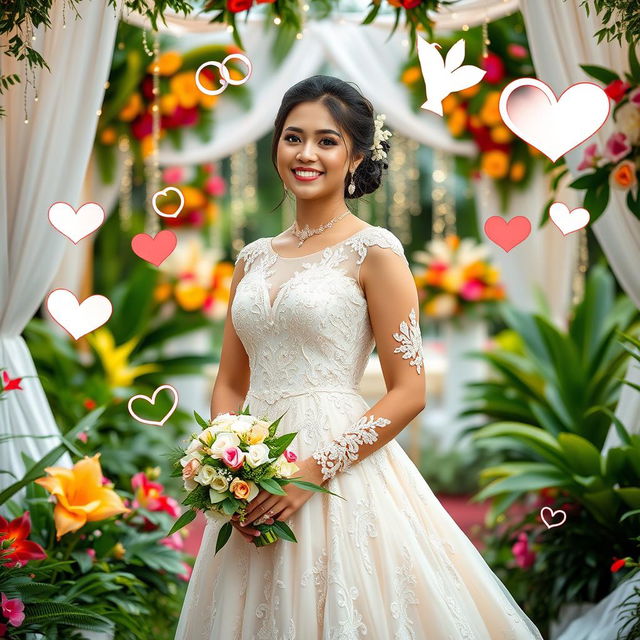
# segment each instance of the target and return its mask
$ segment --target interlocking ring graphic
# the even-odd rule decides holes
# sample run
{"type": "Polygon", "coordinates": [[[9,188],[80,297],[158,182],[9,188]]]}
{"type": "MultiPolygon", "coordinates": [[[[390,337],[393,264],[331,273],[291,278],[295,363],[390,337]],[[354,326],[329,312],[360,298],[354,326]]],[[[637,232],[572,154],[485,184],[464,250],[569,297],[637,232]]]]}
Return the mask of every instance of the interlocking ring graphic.
{"type": "Polygon", "coordinates": [[[233,53],[224,58],[223,62],[213,61],[208,61],[199,66],[195,74],[195,81],[197,86],[200,91],[208,95],[217,95],[223,92],[229,84],[234,85],[240,85],[245,83],[251,75],[252,71],[252,66],[250,61],[247,56],[237,53],[233,53]],[[209,66],[214,66],[220,69],[220,88],[215,90],[205,88],[200,81],[199,77],[202,70],[209,66]],[[245,63],[248,69],[247,75],[243,78],[239,80],[232,80],[225,65],[230,60],[236,58],[245,63]]]}

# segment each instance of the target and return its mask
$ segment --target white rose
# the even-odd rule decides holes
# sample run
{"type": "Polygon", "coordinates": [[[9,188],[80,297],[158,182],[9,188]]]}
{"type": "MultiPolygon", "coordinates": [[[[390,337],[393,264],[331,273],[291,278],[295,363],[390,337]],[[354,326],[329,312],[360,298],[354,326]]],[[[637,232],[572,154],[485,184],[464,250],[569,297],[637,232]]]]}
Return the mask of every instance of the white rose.
{"type": "Polygon", "coordinates": [[[210,448],[212,457],[217,458],[222,458],[225,448],[237,446],[241,443],[239,437],[234,433],[225,433],[219,433],[215,441],[210,448]]]}
{"type": "Polygon", "coordinates": [[[196,483],[194,479],[195,478],[186,478],[188,479],[184,479],[184,487],[186,491],[193,491],[198,485],[197,481],[196,483]]]}
{"type": "Polygon", "coordinates": [[[255,468],[268,461],[270,453],[268,446],[261,442],[260,444],[250,445],[246,454],[245,459],[248,465],[255,468]]]}
{"type": "Polygon", "coordinates": [[[206,486],[210,485],[211,481],[219,474],[216,469],[210,465],[203,465],[199,472],[194,478],[195,481],[202,485],[206,486]]]}
{"type": "Polygon", "coordinates": [[[202,463],[204,456],[200,451],[194,451],[182,457],[180,461],[181,466],[184,467],[188,464],[190,460],[195,459],[202,463]]]}
{"type": "Polygon", "coordinates": [[[194,438],[189,445],[185,453],[188,454],[192,453],[202,448],[202,443],[196,438],[194,438]]]}
{"type": "Polygon", "coordinates": [[[218,492],[225,492],[229,487],[229,482],[226,476],[218,472],[216,476],[211,480],[210,485],[212,489],[218,492]]]}
{"type": "Polygon", "coordinates": [[[218,427],[218,430],[230,431],[232,425],[236,418],[237,417],[228,413],[226,413],[218,416],[211,421],[211,427],[218,427]]]}
{"type": "Polygon", "coordinates": [[[287,461],[283,454],[274,462],[274,467],[278,475],[287,478],[292,476],[300,469],[295,463],[287,461]]]}
{"type": "Polygon", "coordinates": [[[243,434],[251,429],[255,421],[254,417],[244,415],[234,417],[236,418],[232,426],[233,432],[239,434],[243,434]]]}
{"type": "Polygon", "coordinates": [[[631,103],[627,103],[618,109],[615,117],[616,127],[620,132],[624,133],[631,145],[636,145],[640,144],[640,109],[631,103]]]}

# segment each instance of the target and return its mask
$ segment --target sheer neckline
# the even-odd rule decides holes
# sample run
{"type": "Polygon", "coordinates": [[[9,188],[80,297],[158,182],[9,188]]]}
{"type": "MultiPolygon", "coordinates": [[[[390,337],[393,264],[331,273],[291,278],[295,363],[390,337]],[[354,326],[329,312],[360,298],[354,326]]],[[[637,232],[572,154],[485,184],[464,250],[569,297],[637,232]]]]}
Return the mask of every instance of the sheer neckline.
{"type": "Polygon", "coordinates": [[[368,225],[344,239],[338,242],[311,253],[300,256],[287,257],[283,256],[276,252],[272,245],[272,241],[273,237],[268,238],[267,246],[272,253],[280,259],[285,260],[294,260],[311,257],[326,250],[337,246],[351,239],[370,228],[379,228],[373,225],[368,225]]]}

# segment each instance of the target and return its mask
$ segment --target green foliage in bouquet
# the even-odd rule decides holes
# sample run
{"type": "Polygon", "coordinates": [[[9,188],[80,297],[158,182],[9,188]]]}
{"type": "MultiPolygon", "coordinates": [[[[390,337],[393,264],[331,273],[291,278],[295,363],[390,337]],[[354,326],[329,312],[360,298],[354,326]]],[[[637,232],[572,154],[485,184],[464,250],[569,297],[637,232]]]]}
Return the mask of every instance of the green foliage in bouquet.
{"type": "Polygon", "coordinates": [[[640,4],[631,0],[582,0],[581,4],[585,9],[587,15],[589,17],[593,2],[593,8],[604,26],[594,34],[599,44],[605,37],[609,43],[614,39],[621,43],[623,36],[630,45],[636,43],[640,38],[640,4]]]}
{"type": "MultiPolygon", "coordinates": [[[[181,504],[191,507],[180,516],[167,535],[171,535],[191,522],[196,516],[196,511],[211,511],[230,518],[236,513],[243,519],[248,504],[254,496],[238,499],[230,489],[230,482],[238,478],[247,483],[256,494],[260,488],[274,495],[287,495],[282,487],[290,483],[307,490],[325,493],[342,497],[316,484],[293,477],[284,477],[275,465],[298,433],[294,432],[276,437],[277,428],[284,414],[271,423],[263,416],[262,421],[268,424],[268,434],[259,441],[268,447],[269,457],[265,462],[253,467],[244,459],[239,469],[231,470],[223,460],[211,454],[211,449],[220,433],[208,431],[216,424],[217,417],[208,422],[194,411],[195,420],[203,430],[202,434],[194,433],[189,447],[197,440],[200,445],[195,453],[189,454],[177,447],[170,455],[173,467],[172,477],[185,477],[185,489],[190,491],[181,504]],[[197,464],[198,470],[209,467],[215,470],[216,477],[226,479],[227,489],[219,490],[199,482],[194,471],[188,478],[183,475],[187,466],[192,460],[198,455],[197,464]],[[191,488],[186,484],[191,481],[191,488]]],[[[263,534],[252,542],[258,547],[273,542],[280,538],[293,542],[298,541],[286,522],[276,521],[270,525],[256,525],[263,534]]],[[[216,545],[216,553],[226,544],[232,532],[231,522],[226,522],[220,529],[216,545]]],[[[249,446],[247,437],[239,437],[238,449],[247,453],[249,446]]],[[[236,416],[251,415],[248,404],[236,416]]]]}

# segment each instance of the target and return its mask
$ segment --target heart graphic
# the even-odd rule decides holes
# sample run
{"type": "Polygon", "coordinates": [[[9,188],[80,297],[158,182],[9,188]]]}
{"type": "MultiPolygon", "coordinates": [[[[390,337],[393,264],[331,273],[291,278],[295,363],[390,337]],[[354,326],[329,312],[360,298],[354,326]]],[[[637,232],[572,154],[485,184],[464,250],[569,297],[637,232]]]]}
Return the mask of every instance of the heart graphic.
{"type": "Polygon", "coordinates": [[[165,423],[174,412],[178,404],[178,394],[175,388],[169,384],[164,384],[157,388],[154,392],[151,398],[142,394],[136,395],[129,399],[128,404],[128,410],[131,416],[136,420],[142,423],[161,426],[165,423]],[[169,389],[173,393],[174,399],[173,405],[167,414],[163,417],[161,421],[155,421],[143,419],[136,415],[132,408],[133,401],[137,399],[143,399],[155,406],[156,395],[163,389],[169,389]]]}
{"type": "Polygon", "coordinates": [[[174,187],[168,187],[164,189],[155,193],[152,198],[152,206],[155,212],[162,217],[175,218],[179,215],[182,210],[184,206],[184,197],[181,191],[174,187]],[[164,213],[157,208],[156,201],[159,196],[166,196],[168,191],[173,191],[177,193],[180,200],[180,204],[178,208],[174,213],[170,214],[164,213]]]}
{"type": "Polygon", "coordinates": [[[106,323],[112,315],[113,308],[109,299],[101,295],[93,295],[87,298],[80,304],[75,296],[71,291],[64,289],[56,289],[49,294],[46,300],[46,307],[55,321],[76,340],[106,323]]]}
{"type": "Polygon", "coordinates": [[[56,202],[49,208],[48,213],[49,220],[53,227],[76,244],[82,239],[90,234],[101,226],[105,219],[105,214],[103,209],[99,204],[91,202],[83,205],[76,211],[72,206],[65,202],[56,202]]]}
{"type": "Polygon", "coordinates": [[[531,226],[529,220],[523,216],[517,216],[513,218],[508,222],[500,216],[492,216],[485,221],[484,229],[486,236],[493,242],[508,252],[527,238],[531,231],[531,226]]]}
{"type": "Polygon", "coordinates": [[[566,512],[561,509],[554,511],[549,507],[545,506],[540,510],[541,517],[548,529],[553,527],[560,526],[566,521],[567,516],[566,512]],[[562,518],[561,522],[553,523],[550,524],[545,518],[545,510],[548,510],[550,513],[550,518],[555,518],[556,514],[561,514],[562,518]]]}
{"type": "Polygon", "coordinates": [[[561,202],[555,202],[550,206],[549,215],[551,219],[562,232],[565,236],[569,234],[585,227],[588,223],[590,219],[590,214],[585,208],[577,208],[570,211],[567,205],[561,202]]]}
{"type": "Polygon", "coordinates": [[[153,237],[144,233],[138,234],[134,236],[131,242],[131,246],[134,253],[144,260],[158,266],[172,253],[177,244],[177,237],[171,230],[162,230],[153,237]]]}
{"type": "Polygon", "coordinates": [[[520,78],[508,84],[503,90],[499,102],[499,111],[504,122],[516,135],[536,148],[554,162],[568,151],[576,147],[599,130],[606,120],[610,111],[609,99],[603,89],[593,83],[587,82],[576,83],[565,90],[558,100],[548,84],[533,78],[520,78]]]}

